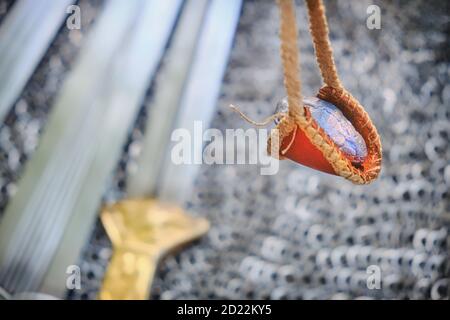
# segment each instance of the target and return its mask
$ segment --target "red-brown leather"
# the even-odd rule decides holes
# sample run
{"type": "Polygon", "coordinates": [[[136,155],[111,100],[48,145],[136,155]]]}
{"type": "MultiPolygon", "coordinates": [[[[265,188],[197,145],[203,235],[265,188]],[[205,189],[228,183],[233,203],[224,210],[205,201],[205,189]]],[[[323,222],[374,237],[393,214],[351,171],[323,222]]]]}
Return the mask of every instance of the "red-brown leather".
{"type": "MultiPolygon", "coordinates": [[[[298,163],[320,171],[335,175],[336,175],[335,171],[330,164],[325,158],[320,150],[316,146],[312,144],[303,131],[297,127],[295,139],[290,147],[283,156],[298,163]]],[[[284,138],[281,145],[283,151],[288,145],[292,139],[293,131],[288,137],[284,138]]]]}

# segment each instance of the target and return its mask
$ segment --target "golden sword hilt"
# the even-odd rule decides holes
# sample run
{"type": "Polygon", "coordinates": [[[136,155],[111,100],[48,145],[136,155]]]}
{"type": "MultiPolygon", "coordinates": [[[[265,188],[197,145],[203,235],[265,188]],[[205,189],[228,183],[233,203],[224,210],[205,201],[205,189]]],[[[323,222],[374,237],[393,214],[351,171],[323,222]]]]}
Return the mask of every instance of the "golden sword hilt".
{"type": "Polygon", "coordinates": [[[160,259],[169,252],[186,243],[194,240],[205,234],[209,228],[209,222],[205,219],[188,216],[180,207],[167,204],[163,204],[153,199],[125,200],[104,208],[101,214],[101,219],[113,246],[113,255],[105,275],[98,299],[131,300],[143,300],[148,298],[150,291],[153,277],[160,259]]]}

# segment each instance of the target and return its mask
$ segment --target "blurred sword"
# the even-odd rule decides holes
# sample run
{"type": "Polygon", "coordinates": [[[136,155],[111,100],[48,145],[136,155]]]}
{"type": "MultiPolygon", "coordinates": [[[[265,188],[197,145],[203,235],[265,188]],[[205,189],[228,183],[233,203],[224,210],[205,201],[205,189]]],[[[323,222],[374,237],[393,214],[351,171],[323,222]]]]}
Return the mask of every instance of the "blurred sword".
{"type": "Polygon", "coordinates": [[[82,49],[78,61],[69,75],[57,99],[48,123],[37,150],[27,165],[18,185],[18,191],[9,204],[0,225],[0,285],[13,294],[28,291],[40,291],[62,297],[66,290],[66,268],[76,262],[92,228],[107,180],[116,165],[130,129],[163,53],[181,4],[181,0],[164,1],[152,0],[110,0],[106,5],[82,49]]]}
{"type": "Polygon", "coordinates": [[[66,8],[76,0],[42,0],[38,1],[28,0],[21,0],[16,2],[10,12],[6,17],[0,29],[0,122],[2,121],[12,106],[19,96],[46,51],[61,25],[66,15],[66,8]]]}
{"type": "Polygon", "coordinates": [[[99,297],[103,299],[146,299],[150,291],[153,277],[160,259],[168,252],[204,234],[209,229],[209,224],[205,219],[189,216],[182,208],[191,186],[198,166],[177,166],[170,160],[171,131],[181,127],[187,129],[193,134],[194,121],[201,121],[207,127],[213,114],[229,55],[241,8],[241,0],[220,0],[206,1],[191,0],[187,3],[170,50],[167,57],[167,63],[161,72],[161,80],[157,86],[154,102],[151,106],[143,144],[143,152],[138,160],[138,170],[127,180],[129,195],[135,199],[121,201],[104,209],[100,217],[113,244],[113,256],[105,276],[99,297]],[[155,194],[163,201],[143,198],[155,194]],[[201,23],[202,11],[207,8],[205,20],[201,23]]]}

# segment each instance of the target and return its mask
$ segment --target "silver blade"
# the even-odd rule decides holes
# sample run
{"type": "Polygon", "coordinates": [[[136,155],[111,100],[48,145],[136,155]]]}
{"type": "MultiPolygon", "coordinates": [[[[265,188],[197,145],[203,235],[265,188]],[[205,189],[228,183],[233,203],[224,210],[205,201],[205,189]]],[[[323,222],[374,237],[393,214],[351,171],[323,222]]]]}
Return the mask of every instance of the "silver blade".
{"type": "Polygon", "coordinates": [[[156,192],[157,178],[163,164],[166,149],[170,142],[170,137],[183,93],[187,82],[197,45],[206,10],[208,6],[208,0],[187,0],[170,47],[165,57],[165,62],[159,73],[153,102],[148,106],[149,112],[145,134],[142,144],[142,152],[137,160],[137,170],[129,175],[127,182],[127,191],[129,196],[137,198],[152,195],[156,192]]]}
{"type": "MultiPolygon", "coordinates": [[[[207,129],[212,118],[232,44],[240,13],[241,5],[241,0],[214,0],[210,4],[190,73],[186,83],[174,128],[186,128],[194,137],[194,121],[201,121],[204,129],[207,129]]],[[[172,143],[165,151],[165,159],[158,182],[158,194],[161,199],[183,204],[189,194],[190,187],[198,169],[199,165],[177,165],[173,163],[170,156],[172,143]]],[[[204,146],[194,144],[192,154],[201,154],[204,146]]]]}
{"type": "Polygon", "coordinates": [[[0,29],[0,123],[18,97],[52,41],[66,16],[66,8],[75,1],[73,0],[42,0],[38,1],[28,0],[21,0],[16,2],[11,11],[6,17],[0,29]]]}
{"type": "Polygon", "coordinates": [[[40,290],[60,297],[65,290],[65,271],[68,265],[74,264],[87,238],[96,215],[106,181],[118,160],[123,145],[164,49],[181,3],[177,0],[168,2],[137,0],[128,1],[112,0],[107,5],[82,50],[80,58],[67,80],[57,101],[47,127],[37,151],[29,163],[19,184],[17,193],[8,206],[0,228],[0,284],[11,292],[40,290]]]}

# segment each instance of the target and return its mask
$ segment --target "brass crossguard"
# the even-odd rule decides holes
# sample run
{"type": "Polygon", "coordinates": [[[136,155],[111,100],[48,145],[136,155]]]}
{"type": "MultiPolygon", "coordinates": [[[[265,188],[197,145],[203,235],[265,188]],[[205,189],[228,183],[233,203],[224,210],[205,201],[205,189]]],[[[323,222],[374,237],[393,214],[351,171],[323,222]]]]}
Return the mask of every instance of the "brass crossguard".
{"type": "Polygon", "coordinates": [[[206,219],[192,217],[187,214],[179,207],[167,204],[163,204],[153,199],[125,200],[104,208],[101,214],[101,220],[113,245],[113,255],[106,273],[98,299],[137,300],[143,300],[148,298],[154,274],[160,259],[170,251],[205,234],[209,228],[209,223],[206,219]]]}

